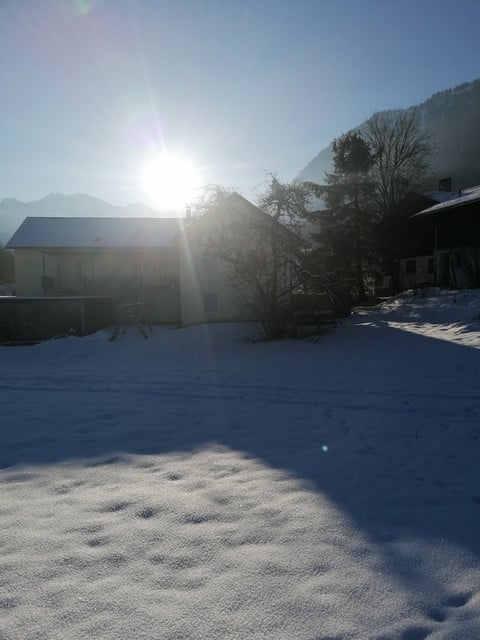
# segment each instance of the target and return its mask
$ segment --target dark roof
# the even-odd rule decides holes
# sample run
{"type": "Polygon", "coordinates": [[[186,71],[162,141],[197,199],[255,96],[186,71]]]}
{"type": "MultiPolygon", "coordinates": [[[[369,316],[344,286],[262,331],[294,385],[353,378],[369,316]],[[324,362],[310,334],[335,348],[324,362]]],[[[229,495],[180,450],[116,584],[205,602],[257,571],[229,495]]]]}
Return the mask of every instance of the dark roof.
{"type": "Polygon", "coordinates": [[[459,192],[457,197],[450,199],[427,208],[417,213],[413,217],[435,214],[450,210],[454,208],[480,201],[480,186],[476,186],[464,189],[459,192]]]}

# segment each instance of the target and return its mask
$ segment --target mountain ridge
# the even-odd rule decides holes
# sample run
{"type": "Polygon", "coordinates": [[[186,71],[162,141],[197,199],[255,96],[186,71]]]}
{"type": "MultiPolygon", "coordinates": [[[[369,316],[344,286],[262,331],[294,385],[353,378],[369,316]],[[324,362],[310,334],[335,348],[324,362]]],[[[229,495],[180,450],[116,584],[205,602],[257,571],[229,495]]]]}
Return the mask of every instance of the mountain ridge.
{"type": "MultiPolygon", "coordinates": [[[[432,163],[432,169],[435,179],[431,186],[433,191],[438,179],[445,176],[451,177],[453,191],[480,183],[480,79],[475,79],[435,93],[418,105],[413,105],[404,109],[391,109],[380,111],[380,113],[407,112],[416,109],[419,126],[431,135],[432,141],[436,146],[437,153],[432,163]]],[[[169,211],[158,211],[143,203],[131,203],[124,206],[113,205],[97,197],[81,193],[71,194],[52,192],[42,199],[26,202],[13,198],[6,198],[0,201],[0,245],[5,245],[26,216],[57,216],[74,217],[78,216],[119,217],[174,217],[176,213],[169,211]]],[[[333,168],[332,143],[319,152],[298,174],[298,178],[323,183],[325,172],[331,172],[333,168]]],[[[366,125],[366,120],[351,130],[359,130],[366,125]]]]}
{"type": "MultiPolygon", "coordinates": [[[[435,93],[418,105],[412,105],[404,109],[390,109],[378,111],[381,113],[408,113],[416,109],[419,127],[430,135],[436,151],[431,166],[436,182],[440,177],[451,176],[453,189],[465,188],[480,183],[480,79],[476,79],[435,93]]],[[[332,142],[324,148],[298,173],[298,178],[309,180],[323,184],[325,173],[333,171],[333,159],[332,142]]],[[[361,131],[368,119],[366,119],[350,131],[361,131]]]]}
{"type": "Polygon", "coordinates": [[[160,212],[143,203],[131,203],[124,206],[113,205],[100,198],[81,193],[67,194],[56,192],[52,192],[41,199],[27,202],[12,198],[5,198],[0,201],[0,245],[5,245],[26,217],[126,217],[176,217],[175,212],[160,212]]]}

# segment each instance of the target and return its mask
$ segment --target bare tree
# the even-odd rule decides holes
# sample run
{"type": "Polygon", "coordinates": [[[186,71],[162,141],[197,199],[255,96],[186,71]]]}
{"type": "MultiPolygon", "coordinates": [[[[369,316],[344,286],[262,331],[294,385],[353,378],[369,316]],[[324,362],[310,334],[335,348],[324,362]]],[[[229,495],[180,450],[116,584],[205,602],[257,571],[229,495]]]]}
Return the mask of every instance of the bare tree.
{"type": "Polygon", "coordinates": [[[367,122],[364,137],[375,160],[371,172],[371,177],[375,185],[374,198],[379,215],[384,216],[396,210],[404,198],[411,192],[424,184],[428,175],[429,165],[433,152],[433,148],[429,136],[418,128],[416,110],[406,111],[388,111],[374,114],[367,122]]]}
{"type": "Polygon", "coordinates": [[[199,196],[190,208],[190,209],[194,216],[200,216],[210,211],[214,208],[222,204],[231,194],[235,192],[235,188],[231,187],[227,187],[213,183],[209,183],[204,186],[199,196]]]}
{"type": "Polygon", "coordinates": [[[273,174],[269,174],[263,191],[258,200],[258,205],[269,217],[271,221],[262,238],[261,242],[267,247],[268,265],[264,280],[265,288],[264,292],[257,300],[261,307],[266,335],[271,338],[282,337],[289,319],[291,293],[299,288],[304,278],[303,263],[306,253],[310,247],[310,240],[304,230],[306,217],[314,197],[318,195],[318,187],[314,184],[297,180],[286,183],[282,182],[273,174]]]}
{"type": "Polygon", "coordinates": [[[300,182],[284,183],[270,174],[258,201],[259,206],[243,207],[242,211],[236,211],[234,200],[221,194],[220,201],[210,209],[208,215],[214,222],[205,244],[205,253],[230,265],[229,278],[232,286],[237,291],[243,305],[249,311],[249,316],[261,323],[266,339],[271,340],[283,337],[289,318],[290,295],[300,283],[301,259],[305,252],[309,241],[302,233],[302,223],[312,195],[312,187],[300,182]]]}
{"type": "Polygon", "coordinates": [[[372,212],[376,219],[376,235],[375,242],[381,262],[391,277],[393,291],[399,290],[398,269],[398,262],[408,234],[408,216],[412,214],[407,202],[413,192],[420,191],[426,184],[429,174],[429,164],[434,150],[429,136],[418,128],[417,121],[417,114],[415,110],[391,111],[374,114],[367,122],[363,135],[370,148],[374,161],[370,171],[370,178],[373,184],[372,197],[372,212]]]}

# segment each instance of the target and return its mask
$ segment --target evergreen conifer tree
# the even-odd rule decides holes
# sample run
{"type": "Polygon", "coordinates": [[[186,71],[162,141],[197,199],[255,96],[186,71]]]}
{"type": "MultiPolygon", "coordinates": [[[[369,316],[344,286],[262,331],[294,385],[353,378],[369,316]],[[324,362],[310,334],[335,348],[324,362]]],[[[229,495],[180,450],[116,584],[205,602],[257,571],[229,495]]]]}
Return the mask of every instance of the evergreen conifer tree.
{"type": "Polygon", "coordinates": [[[327,208],[316,216],[320,231],[316,236],[319,242],[318,254],[322,270],[334,274],[339,281],[349,282],[357,300],[362,301],[366,298],[364,270],[370,247],[372,221],[369,215],[368,198],[372,190],[369,174],[373,161],[369,146],[358,132],[350,132],[335,140],[333,144],[334,160],[334,171],[326,175],[326,185],[319,189],[327,208]]]}

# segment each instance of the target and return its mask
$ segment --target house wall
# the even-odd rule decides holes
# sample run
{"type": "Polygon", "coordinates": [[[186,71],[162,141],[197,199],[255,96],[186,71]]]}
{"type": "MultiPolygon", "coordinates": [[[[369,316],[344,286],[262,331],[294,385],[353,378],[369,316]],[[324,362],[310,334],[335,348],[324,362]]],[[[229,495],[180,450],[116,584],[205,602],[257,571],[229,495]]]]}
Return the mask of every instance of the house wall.
{"type": "Polygon", "coordinates": [[[178,323],[180,318],[179,272],[178,251],[174,246],[155,250],[87,250],[83,251],[15,249],[16,287],[17,296],[110,296],[116,305],[123,302],[144,302],[141,312],[143,321],[155,323],[178,323]]]}
{"type": "Polygon", "coordinates": [[[400,269],[399,278],[402,289],[409,289],[434,284],[434,271],[433,256],[429,255],[425,256],[418,256],[400,260],[400,269]]]}
{"type": "MultiPolygon", "coordinates": [[[[475,287],[478,279],[469,271],[467,263],[470,252],[475,251],[474,249],[459,248],[455,250],[438,250],[436,257],[436,269],[437,279],[436,284],[441,287],[464,288],[475,287]]],[[[480,265],[480,249],[476,249],[476,263],[480,265]]]]}
{"type": "Polygon", "coordinates": [[[14,255],[12,250],[3,249],[0,245],[0,283],[13,283],[15,279],[14,270],[14,255]]]}
{"type": "Polygon", "coordinates": [[[437,239],[437,248],[440,250],[451,250],[451,251],[465,247],[480,247],[480,202],[473,202],[439,212],[435,215],[431,217],[430,225],[436,227],[437,239]]]}
{"type": "Polygon", "coordinates": [[[181,308],[181,325],[186,326],[199,323],[212,322],[242,321],[250,319],[238,293],[231,284],[230,271],[230,265],[224,261],[209,254],[203,242],[198,243],[198,235],[192,243],[191,236],[182,240],[180,252],[180,286],[181,308]]]}
{"type": "Polygon", "coordinates": [[[15,277],[16,291],[18,296],[40,296],[44,295],[41,279],[43,271],[42,264],[42,254],[38,250],[30,249],[16,249],[14,254],[15,264],[15,277]]]}
{"type": "Polygon", "coordinates": [[[212,212],[200,218],[193,220],[191,225],[184,230],[180,242],[180,270],[181,320],[182,326],[206,322],[254,321],[252,309],[247,302],[250,292],[244,286],[241,290],[232,282],[233,268],[228,260],[229,256],[219,257],[224,251],[234,251],[237,245],[242,251],[249,247],[258,246],[258,236],[254,229],[254,221],[265,216],[252,205],[242,199],[234,208],[226,207],[219,207],[212,212]]]}

